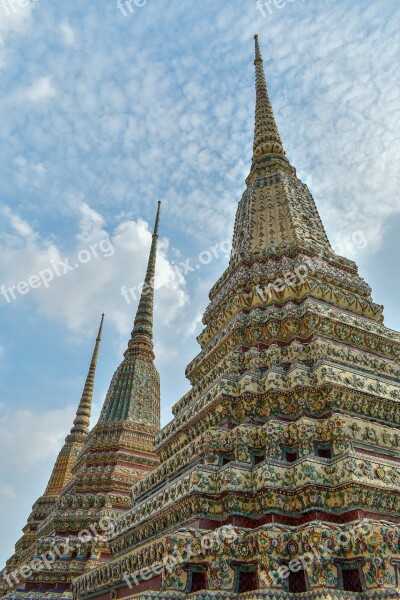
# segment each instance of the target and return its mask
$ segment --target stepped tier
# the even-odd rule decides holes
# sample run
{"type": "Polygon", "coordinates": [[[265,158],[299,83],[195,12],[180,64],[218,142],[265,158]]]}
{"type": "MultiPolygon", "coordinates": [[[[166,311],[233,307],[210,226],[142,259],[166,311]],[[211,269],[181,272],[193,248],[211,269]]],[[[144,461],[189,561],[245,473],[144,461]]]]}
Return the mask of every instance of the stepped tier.
{"type": "Polygon", "coordinates": [[[202,351],[185,369],[192,389],[173,406],[174,419],[157,434],[156,448],[161,464],[132,487],[133,507],[116,521],[110,545],[113,560],[79,577],[72,585],[76,598],[101,600],[121,598],[160,599],[309,598],[340,599],[395,598],[399,597],[400,531],[400,335],[383,325],[382,307],[373,302],[370,288],[358,273],[357,264],[333,252],[311,194],[286,157],[268,95],[259,46],[256,38],[256,114],[252,166],[237,211],[229,266],[210,291],[210,303],[203,316],[204,329],[198,337],[202,351]]]}
{"type": "MultiPolygon", "coordinates": [[[[154,449],[155,438],[160,429],[160,386],[159,375],[154,363],[152,324],[155,267],[160,209],[159,202],[153,234],[145,282],[130,339],[122,362],[116,370],[109,388],[98,423],[89,434],[89,395],[85,392],[77,413],[73,428],[59,457],[46,494],[52,493],[52,502],[44,504],[41,498],[34,507],[35,523],[29,530],[3,574],[7,599],[22,598],[42,598],[62,599],[71,597],[71,582],[76,577],[111,558],[109,543],[114,521],[132,507],[131,489],[133,484],[150,472],[159,464],[159,458],[154,449]],[[68,477],[56,475],[65,472],[65,447],[68,451],[68,477]],[[80,442],[73,454],[70,444],[80,442]],[[30,568],[36,562],[40,568],[30,568]]],[[[90,393],[93,393],[94,371],[92,368],[89,374],[90,393]]]]}

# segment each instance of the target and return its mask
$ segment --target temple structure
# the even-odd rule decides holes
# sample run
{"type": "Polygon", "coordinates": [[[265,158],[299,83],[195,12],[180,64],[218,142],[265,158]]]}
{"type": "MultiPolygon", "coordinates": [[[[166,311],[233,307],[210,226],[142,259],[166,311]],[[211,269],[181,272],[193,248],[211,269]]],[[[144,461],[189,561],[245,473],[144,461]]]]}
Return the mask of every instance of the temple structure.
{"type": "MultiPolygon", "coordinates": [[[[356,263],[333,252],[311,194],[287,158],[269,99],[257,35],[255,39],[256,103],[253,157],[244,193],[238,206],[229,266],[210,291],[210,303],[203,317],[204,328],[198,337],[201,351],[185,370],[192,387],[173,407],[174,419],[157,434],[159,417],[158,377],[154,367],[151,334],[155,245],[158,217],[146,281],[125,359],[115,374],[98,425],[91,431],[53,510],[37,526],[34,544],[71,534],[105,516],[113,519],[111,536],[101,547],[82,542],[80,552],[45,576],[71,583],[74,596],[78,600],[153,599],[293,599],[293,595],[324,600],[399,598],[400,521],[400,335],[383,325],[382,307],[373,302],[370,288],[358,274],[356,263]]],[[[28,587],[7,597],[39,598],[43,577],[35,574],[28,583],[37,585],[38,595],[31,595],[28,587]]]]}
{"type": "Polygon", "coordinates": [[[256,103],[254,147],[247,187],[238,206],[229,266],[210,291],[210,303],[204,315],[204,329],[198,337],[201,352],[186,368],[192,389],[173,407],[174,419],[159,433],[155,444],[161,465],[132,487],[133,507],[115,523],[111,562],[86,573],[73,582],[74,597],[85,600],[116,598],[165,599],[230,599],[293,598],[293,594],[326,599],[399,597],[398,566],[400,562],[400,471],[399,467],[400,335],[383,325],[382,308],[373,302],[370,288],[358,274],[356,263],[333,252],[311,194],[287,158],[270,103],[257,35],[255,39],[256,103]]]}
{"type": "Polygon", "coordinates": [[[11,570],[20,563],[22,564],[36,538],[36,533],[40,524],[53,511],[62,490],[72,477],[72,469],[80,452],[83,448],[89,432],[95,376],[104,318],[103,313],[88,373],[81,398],[72,428],[58,456],[44,494],[34,504],[21,538],[15,546],[15,552],[7,564],[11,570]]]}
{"type": "Polygon", "coordinates": [[[45,493],[34,505],[22,538],[17,544],[15,553],[9,561],[3,574],[2,586],[6,598],[29,600],[39,598],[71,598],[71,582],[73,578],[111,557],[108,541],[112,534],[114,521],[132,507],[131,486],[159,464],[158,456],[154,452],[154,439],[160,428],[160,388],[159,375],[154,364],[152,334],[153,324],[154,282],[160,210],[159,203],[145,280],[132,332],[124,358],[114,375],[98,422],[89,434],[89,425],[95,372],[103,317],[84,390],[73,427],[57,460],[45,493]]]}

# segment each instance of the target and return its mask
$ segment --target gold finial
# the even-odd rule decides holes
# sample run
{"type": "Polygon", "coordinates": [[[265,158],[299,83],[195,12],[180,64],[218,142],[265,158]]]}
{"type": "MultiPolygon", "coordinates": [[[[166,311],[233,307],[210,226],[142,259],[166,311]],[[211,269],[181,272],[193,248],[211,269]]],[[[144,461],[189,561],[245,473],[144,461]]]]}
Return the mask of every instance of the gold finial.
{"type": "Polygon", "coordinates": [[[256,101],[255,124],[255,129],[253,151],[253,161],[266,154],[279,154],[285,156],[285,153],[269,97],[263,65],[263,61],[259,45],[258,34],[254,34],[255,44],[255,57],[254,61],[256,74],[256,101]]]}
{"type": "Polygon", "coordinates": [[[102,316],[90,365],[81,399],[79,404],[74,422],[73,428],[71,429],[70,436],[86,436],[89,430],[92,403],[95,377],[98,356],[104,319],[105,316],[103,312],[102,316]]]}
{"type": "Polygon", "coordinates": [[[154,293],[154,285],[156,261],[158,233],[160,217],[161,201],[158,201],[158,206],[153,233],[151,246],[146,273],[144,284],[137,311],[132,332],[132,336],[128,346],[128,350],[135,345],[132,338],[137,334],[144,334],[151,341],[153,333],[153,315],[154,293]]]}
{"type": "Polygon", "coordinates": [[[156,218],[153,233],[153,235],[158,235],[159,224],[160,216],[161,204],[161,200],[158,200],[158,206],[156,218]]]}

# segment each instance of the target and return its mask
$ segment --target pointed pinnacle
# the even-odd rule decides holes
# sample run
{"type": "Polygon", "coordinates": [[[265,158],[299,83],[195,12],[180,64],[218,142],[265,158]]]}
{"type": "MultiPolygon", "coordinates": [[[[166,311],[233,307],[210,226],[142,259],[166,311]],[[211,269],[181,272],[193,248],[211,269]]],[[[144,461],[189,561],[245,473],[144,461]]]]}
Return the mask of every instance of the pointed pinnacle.
{"type": "Polygon", "coordinates": [[[146,273],[145,279],[135,319],[130,341],[128,348],[132,348],[132,338],[138,334],[145,335],[151,343],[153,335],[153,319],[154,297],[154,287],[157,247],[161,205],[161,201],[158,201],[157,213],[154,227],[151,246],[146,273]]]}
{"type": "Polygon", "coordinates": [[[161,202],[159,199],[158,203],[158,207],[157,212],[156,219],[153,232],[153,236],[156,235],[158,236],[159,224],[160,218],[161,202]]]}
{"type": "Polygon", "coordinates": [[[271,103],[269,98],[264,70],[263,65],[263,61],[259,45],[258,34],[254,35],[255,43],[255,57],[254,61],[256,77],[256,100],[255,127],[253,151],[253,161],[265,154],[271,153],[285,155],[282,142],[276,122],[271,103]]]}
{"type": "Polygon", "coordinates": [[[71,430],[70,435],[80,434],[87,435],[89,431],[91,411],[92,404],[95,375],[99,350],[104,319],[104,314],[103,312],[101,319],[97,337],[89,369],[81,399],[79,404],[73,426],[71,430]]]}
{"type": "Polygon", "coordinates": [[[255,57],[254,64],[259,61],[263,61],[259,45],[259,38],[258,34],[256,34],[254,35],[255,45],[255,57]]]}

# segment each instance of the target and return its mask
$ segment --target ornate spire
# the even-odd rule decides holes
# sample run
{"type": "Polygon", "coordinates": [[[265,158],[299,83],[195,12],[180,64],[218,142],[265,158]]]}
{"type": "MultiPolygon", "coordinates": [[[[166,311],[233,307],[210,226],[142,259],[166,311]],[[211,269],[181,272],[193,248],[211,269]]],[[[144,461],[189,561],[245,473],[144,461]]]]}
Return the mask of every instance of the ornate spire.
{"type": "MultiPolygon", "coordinates": [[[[98,356],[104,319],[104,314],[102,314],[101,320],[89,369],[85,383],[81,399],[78,407],[72,429],[66,438],[65,443],[58,456],[46,489],[44,497],[51,496],[58,496],[71,477],[71,472],[77,458],[86,441],[89,431],[94,384],[98,356]]],[[[36,503],[41,504],[41,498],[36,503]]]]}
{"type": "Polygon", "coordinates": [[[253,151],[253,162],[262,155],[271,153],[278,154],[285,156],[283,145],[275,119],[271,103],[269,98],[261,53],[258,40],[258,35],[254,35],[255,43],[255,60],[254,60],[256,79],[256,100],[255,127],[253,151]]]}
{"type": "Polygon", "coordinates": [[[81,441],[82,436],[85,438],[89,431],[95,375],[104,319],[104,312],[102,315],[100,324],[91,361],[87,377],[85,383],[82,395],[77,411],[73,426],[69,435],[66,441],[81,441]]]}
{"type": "Polygon", "coordinates": [[[145,279],[130,340],[122,362],[115,372],[103,406],[98,425],[109,422],[131,422],[146,425],[159,429],[160,411],[159,375],[154,364],[155,356],[153,350],[153,320],[154,286],[156,259],[161,202],[159,200],[145,279]]]}
{"type": "Polygon", "coordinates": [[[160,217],[161,201],[158,201],[158,208],[152,238],[152,242],[148,262],[145,279],[138,307],[130,340],[128,346],[127,352],[136,348],[138,340],[142,344],[147,340],[147,344],[151,344],[152,349],[153,325],[154,291],[154,285],[157,247],[159,223],[160,217]]]}

